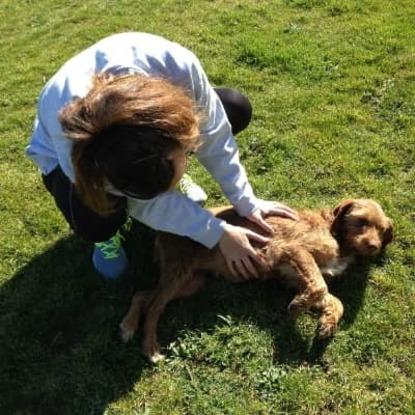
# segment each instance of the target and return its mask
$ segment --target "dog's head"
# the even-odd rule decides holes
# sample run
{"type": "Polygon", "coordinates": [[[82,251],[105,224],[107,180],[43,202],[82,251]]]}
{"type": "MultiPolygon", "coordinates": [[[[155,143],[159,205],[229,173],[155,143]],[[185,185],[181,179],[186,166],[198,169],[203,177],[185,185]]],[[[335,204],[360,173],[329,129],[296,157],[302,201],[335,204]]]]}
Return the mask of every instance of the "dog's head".
{"type": "Polygon", "coordinates": [[[390,219],[386,216],[381,207],[377,202],[367,199],[357,199],[355,200],[346,200],[339,204],[333,211],[334,219],[330,229],[332,233],[340,243],[342,248],[354,254],[364,256],[374,256],[380,253],[383,248],[393,240],[393,227],[390,219]]]}

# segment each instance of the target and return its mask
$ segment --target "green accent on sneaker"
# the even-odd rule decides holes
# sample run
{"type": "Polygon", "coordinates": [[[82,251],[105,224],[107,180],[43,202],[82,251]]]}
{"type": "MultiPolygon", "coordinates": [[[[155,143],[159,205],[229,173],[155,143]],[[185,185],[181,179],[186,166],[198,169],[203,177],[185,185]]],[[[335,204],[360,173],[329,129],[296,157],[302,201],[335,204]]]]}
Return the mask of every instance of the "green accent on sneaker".
{"type": "Polygon", "coordinates": [[[100,250],[103,255],[104,259],[115,259],[119,257],[120,256],[120,252],[122,236],[118,233],[106,241],[102,242],[95,243],[95,246],[100,249],[100,250]]]}

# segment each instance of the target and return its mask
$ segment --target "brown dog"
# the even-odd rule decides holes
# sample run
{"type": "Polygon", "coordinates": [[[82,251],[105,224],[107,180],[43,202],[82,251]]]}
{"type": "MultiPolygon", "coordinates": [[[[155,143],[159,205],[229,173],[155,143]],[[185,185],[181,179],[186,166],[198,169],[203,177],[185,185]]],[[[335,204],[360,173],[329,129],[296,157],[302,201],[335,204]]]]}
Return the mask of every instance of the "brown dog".
{"type": "MultiPolygon", "coordinates": [[[[273,216],[266,219],[275,232],[270,241],[261,251],[269,264],[272,271],[259,270],[263,279],[273,278],[282,280],[299,291],[288,306],[291,315],[295,317],[311,308],[319,311],[319,337],[324,338],[333,334],[343,313],[343,306],[340,300],[328,292],[327,281],[342,273],[352,261],[355,256],[376,256],[393,239],[393,231],[391,221],[387,218],[379,204],[371,200],[361,199],[357,200],[345,200],[333,210],[326,209],[317,211],[305,210],[299,212],[299,221],[273,216]]],[[[156,248],[160,262],[161,274],[157,288],[152,291],[137,292],[133,297],[130,309],[120,325],[122,339],[127,342],[137,329],[141,312],[144,311],[144,327],[143,352],[153,363],[162,358],[157,340],[157,328],[159,319],[165,307],[172,299],[191,295],[202,287],[207,273],[212,272],[231,281],[238,282],[229,270],[222,255],[217,247],[211,250],[187,238],[165,233],[157,233],[156,248]]],[[[247,220],[238,216],[233,209],[228,207],[211,210],[217,216],[234,225],[243,226],[263,234],[259,227],[247,220]]]]}

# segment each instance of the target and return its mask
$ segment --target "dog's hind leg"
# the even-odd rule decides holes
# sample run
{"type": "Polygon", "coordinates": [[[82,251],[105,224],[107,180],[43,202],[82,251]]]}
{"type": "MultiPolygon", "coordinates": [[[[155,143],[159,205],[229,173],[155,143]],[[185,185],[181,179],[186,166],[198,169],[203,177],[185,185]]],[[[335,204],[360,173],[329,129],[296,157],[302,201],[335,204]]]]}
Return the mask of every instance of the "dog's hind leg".
{"type": "Polygon", "coordinates": [[[133,336],[138,327],[139,322],[143,311],[146,307],[152,296],[155,290],[148,291],[136,292],[133,297],[131,303],[130,308],[128,312],[123,319],[119,325],[121,338],[123,342],[128,342],[133,336]]]}
{"type": "Polygon", "coordinates": [[[321,300],[327,294],[328,290],[326,283],[313,257],[308,251],[297,246],[285,246],[283,251],[279,253],[277,260],[277,266],[285,264],[292,268],[297,276],[298,282],[299,292],[290,303],[288,308],[291,315],[295,318],[302,312],[306,311],[315,303],[321,300]]]}
{"type": "Polygon", "coordinates": [[[188,272],[181,272],[178,277],[179,270],[169,270],[160,280],[159,284],[147,308],[144,325],[143,352],[151,362],[155,363],[165,357],[160,354],[160,350],[157,338],[157,333],[158,321],[166,306],[173,299],[192,295],[200,289],[204,283],[204,278],[203,274],[188,272]]]}
{"type": "Polygon", "coordinates": [[[312,306],[320,311],[318,335],[321,338],[326,338],[333,335],[337,328],[339,321],[343,315],[344,308],[341,302],[338,298],[328,292],[321,301],[312,306]]]}
{"type": "Polygon", "coordinates": [[[192,296],[202,289],[205,284],[205,275],[201,272],[197,271],[192,273],[192,279],[188,280],[181,285],[180,290],[176,294],[176,296],[172,299],[175,299],[192,296]]]}

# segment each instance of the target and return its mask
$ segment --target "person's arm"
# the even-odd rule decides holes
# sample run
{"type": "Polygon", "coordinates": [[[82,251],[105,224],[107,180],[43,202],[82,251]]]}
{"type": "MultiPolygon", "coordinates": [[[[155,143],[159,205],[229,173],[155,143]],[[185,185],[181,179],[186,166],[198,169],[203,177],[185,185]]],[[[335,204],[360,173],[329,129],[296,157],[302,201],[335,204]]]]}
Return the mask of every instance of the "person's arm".
{"type": "Polygon", "coordinates": [[[201,136],[202,144],[195,155],[219,184],[239,215],[243,216],[256,223],[268,232],[273,233],[263,218],[272,214],[297,220],[297,213],[283,203],[265,201],[256,198],[247,177],[245,170],[240,162],[238,148],[223,106],[219,98],[209,82],[197,58],[192,63],[191,77],[193,82],[194,97],[199,107],[203,110],[205,117],[201,130],[201,136]]]}
{"type": "Polygon", "coordinates": [[[253,212],[258,204],[244,169],[239,160],[239,152],[231,128],[221,101],[210,84],[198,60],[195,57],[191,67],[191,75],[193,84],[194,96],[197,105],[202,111],[204,118],[201,127],[201,138],[202,144],[195,154],[198,159],[220,185],[224,193],[241,216],[246,216],[253,212]]]}

